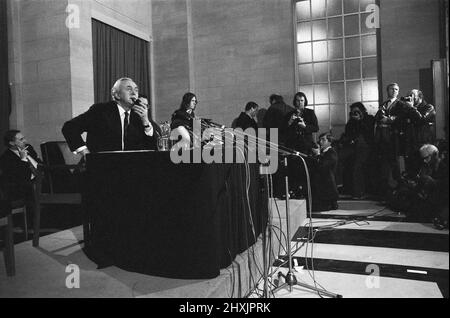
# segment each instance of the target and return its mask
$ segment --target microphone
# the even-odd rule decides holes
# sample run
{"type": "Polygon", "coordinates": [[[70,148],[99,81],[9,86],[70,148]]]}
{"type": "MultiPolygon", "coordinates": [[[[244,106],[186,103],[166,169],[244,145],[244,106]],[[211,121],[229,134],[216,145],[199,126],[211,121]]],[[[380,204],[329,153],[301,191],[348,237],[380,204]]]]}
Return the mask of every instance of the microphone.
{"type": "Polygon", "coordinates": [[[210,127],[211,128],[218,128],[222,130],[224,130],[226,128],[225,125],[222,125],[214,122],[210,119],[204,118],[201,119],[204,120],[210,127]]]}
{"type": "Polygon", "coordinates": [[[140,106],[141,105],[141,101],[139,99],[133,98],[132,97],[133,105],[137,105],[140,106]]]}
{"type": "MultiPolygon", "coordinates": [[[[133,102],[133,106],[144,106],[141,101],[142,100],[138,99],[142,97],[145,98],[144,96],[139,96],[139,98],[135,98],[131,98],[131,99],[133,102]]],[[[145,106],[145,107],[149,108],[149,106],[145,106]]]]}

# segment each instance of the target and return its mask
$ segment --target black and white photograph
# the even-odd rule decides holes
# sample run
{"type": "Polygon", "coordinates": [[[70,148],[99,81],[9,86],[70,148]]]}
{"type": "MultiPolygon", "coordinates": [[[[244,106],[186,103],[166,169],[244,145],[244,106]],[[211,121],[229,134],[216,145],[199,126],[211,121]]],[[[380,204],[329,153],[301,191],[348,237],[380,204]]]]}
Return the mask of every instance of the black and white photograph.
{"type": "Polygon", "coordinates": [[[277,312],[282,303],[315,298],[416,298],[449,298],[449,130],[449,0],[0,0],[0,298],[133,298],[172,299],[169,312],[211,316],[277,312]]]}

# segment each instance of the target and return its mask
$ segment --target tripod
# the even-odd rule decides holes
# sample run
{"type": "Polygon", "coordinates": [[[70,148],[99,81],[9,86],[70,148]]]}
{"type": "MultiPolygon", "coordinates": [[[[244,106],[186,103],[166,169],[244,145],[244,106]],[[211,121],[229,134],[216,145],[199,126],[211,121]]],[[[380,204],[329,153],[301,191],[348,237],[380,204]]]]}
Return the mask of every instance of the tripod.
{"type": "Polygon", "coordinates": [[[287,238],[287,243],[288,265],[288,271],[286,275],[279,272],[277,276],[285,278],[285,282],[273,290],[273,294],[274,293],[283,288],[287,286],[290,292],[292,292],[292,287],[296,285],[312,290],[322,295],[328,296],[334,298],[342,298],[342,296],[322,289],[299,282],[293,272],[292,265],[292,254],[290,240],[290,218],[289,195],[289,186],[287,168],[287,156],[284,159],[284,165],[286,169],[285,178],[285,182],[286,200],[285,198],[286,206],[286,216],[287,238]]]}

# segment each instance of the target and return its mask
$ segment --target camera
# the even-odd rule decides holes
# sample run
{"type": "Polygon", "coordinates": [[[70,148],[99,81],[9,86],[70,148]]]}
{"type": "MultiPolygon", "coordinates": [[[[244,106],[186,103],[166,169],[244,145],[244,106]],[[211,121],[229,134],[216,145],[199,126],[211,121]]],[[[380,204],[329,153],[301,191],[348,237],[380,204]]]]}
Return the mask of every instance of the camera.
{"type": "Polygon", "coordinates": [[[403,96],[405,97],[401,97],[400,100],[406,102],[412,102],[413,100],[412,96],[403,96]]]}

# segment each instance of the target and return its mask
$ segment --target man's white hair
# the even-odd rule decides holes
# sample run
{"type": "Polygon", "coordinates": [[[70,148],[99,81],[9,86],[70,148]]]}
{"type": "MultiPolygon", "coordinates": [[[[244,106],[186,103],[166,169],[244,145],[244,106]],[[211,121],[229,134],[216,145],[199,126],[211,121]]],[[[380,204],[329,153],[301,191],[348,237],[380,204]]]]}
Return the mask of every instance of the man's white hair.
{"type": "Polygon", "coordinates": [[[111,89],[111,95],[114,101],[116,99],[115,95],[120,88],[121,83],[125,81],[134,81],[131,78],[123,77],[121,78],[120,78],[116,81],[111,89]]]}
{"type": "Polygon", "coordinates": [[[437,147],[431,144],[425,144],[419,150],[422,157],[431,156],[435,155],[438,156],[439,155],[439,151],[437,147]]]}

